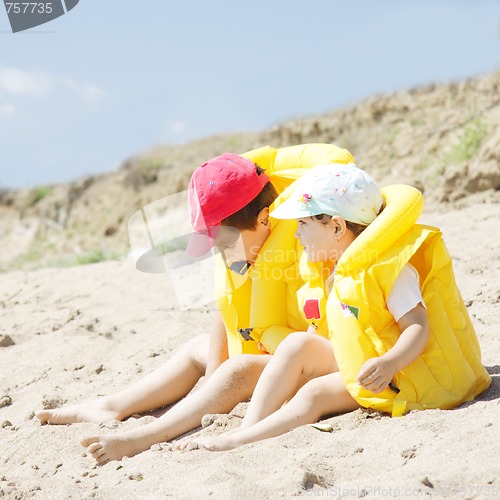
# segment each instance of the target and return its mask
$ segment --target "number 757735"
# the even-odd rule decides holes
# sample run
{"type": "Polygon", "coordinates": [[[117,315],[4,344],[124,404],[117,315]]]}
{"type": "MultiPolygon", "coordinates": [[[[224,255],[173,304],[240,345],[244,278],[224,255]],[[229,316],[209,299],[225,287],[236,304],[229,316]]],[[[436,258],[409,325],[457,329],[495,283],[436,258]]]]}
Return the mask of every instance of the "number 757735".
{"type": "Polygon", "coordinates": [[[24,13],[22,14],[29,13],[34,14],[35,12],[41,14],[45,13],[49,14],[52,13],[52,2],[14,2],[10,3],[6,2],[7,14],[12,13],[17,14],[24,13]]]}

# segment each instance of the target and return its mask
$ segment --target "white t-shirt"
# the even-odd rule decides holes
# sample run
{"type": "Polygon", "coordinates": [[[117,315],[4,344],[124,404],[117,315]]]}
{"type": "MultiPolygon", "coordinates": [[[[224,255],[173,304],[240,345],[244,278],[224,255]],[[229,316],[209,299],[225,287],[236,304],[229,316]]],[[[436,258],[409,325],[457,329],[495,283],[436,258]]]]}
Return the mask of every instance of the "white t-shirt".
{"type": "Polygon", "coordinates": [[[389,293],[387,301],[387,307],[397,322],[407,313],[421,303],[425,309],[426,307],[421,293],[418,272],[411,264],[406,264],[397,277],[389,293]]]}
{"type": "MultiPolygon", "coordinates": [[[[411,264],[406,264],[397,277],[389,293],[387,301],[387,308],[397,322],[407,313],[416,307],[420,303],[426,308],[421,292],[418,272],[411,264]]],[[[326,282],[326,287],[329,293],[333,285],[335,269],[326,282]]]]}

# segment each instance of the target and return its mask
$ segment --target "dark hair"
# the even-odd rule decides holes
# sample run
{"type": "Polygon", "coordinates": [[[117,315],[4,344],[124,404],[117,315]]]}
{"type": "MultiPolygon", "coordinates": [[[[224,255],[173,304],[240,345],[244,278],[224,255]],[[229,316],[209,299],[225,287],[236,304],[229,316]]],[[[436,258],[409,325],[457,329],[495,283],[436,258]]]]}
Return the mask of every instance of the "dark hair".
{"type": "MultiPolygon", "coordinates": [[[[272,184],[268,182],[257,196],[245,206],[235,213],[226,218],[222,221],[222,225],[234,227],[240,230],[249,229],[254,229],[257,225],[257,216],[262,209],[271,205],[277,197],[278,193],[272,184]]],[[[256,166],[257,175],[261,175],[264,171],[261,167],[256,166]]]]}
{"type": "MultiPolygon", "coordinates": [[[[348,229],[353,233],[355,237],[358,237],[369,225],[364,225],[345,220],[347,229],[348,229]]],[[[325,225],[331,220],[332,216],[328,214],[320,214],[312,217],[312,218],[325,225]]],[[[385,207],[385,201],[381,207],[377,215],[378,217],[385,207]]]]}

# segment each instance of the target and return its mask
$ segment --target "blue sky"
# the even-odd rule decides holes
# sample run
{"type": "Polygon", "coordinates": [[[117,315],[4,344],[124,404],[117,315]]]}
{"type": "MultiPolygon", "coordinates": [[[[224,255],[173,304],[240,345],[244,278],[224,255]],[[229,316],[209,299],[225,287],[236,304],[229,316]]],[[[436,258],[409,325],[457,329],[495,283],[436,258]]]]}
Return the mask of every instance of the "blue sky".
{"type": "Polygon", "coordinates": [[[354,0],[341,2],[334,0],[257,0],[245,3],[228,0],[199,1],[139,0],[81,0],[74,9],[58,19],[28,31],[12,34],[5,11],[0,4],[0,186],[13,188],[71,180],[87,174],[113,170],[128,156],[159,143],[179,143],[221,132],[260,130],[290,118],[328,111],[377,93],[397,90],[431,82],[446,82],[500,69],[500,2],[496,0],[354,0]]]}

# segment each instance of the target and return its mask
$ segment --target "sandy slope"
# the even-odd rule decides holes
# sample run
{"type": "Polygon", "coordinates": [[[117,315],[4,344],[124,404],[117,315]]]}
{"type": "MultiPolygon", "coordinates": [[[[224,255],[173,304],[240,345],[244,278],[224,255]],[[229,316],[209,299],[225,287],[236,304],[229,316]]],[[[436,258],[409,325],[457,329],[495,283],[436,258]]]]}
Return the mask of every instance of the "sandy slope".
{"type": "MultiPolygon", "coordinates": [[[[0,409],[0,495],[9,498],[209,498],[273,498],[310,495],[339,497],[443,496],[455,498],[484,498],[500,493],[500,467],[498,459],[500,408],[500,339],[500,240],[498,226],[499,205],[478,204],[461,210],[426,214],[422,220],[441,227],[455,262],[456,277],[478,332],[484,363],[493,377],[493,386],[476,401],[452,411],[416,412],[398,420],[361,410],[329,420],[335,427],[333,433],[322,433],[307,425],[286,435],[228,452],[214,454],[206,451],[172,452],[162,445],[125,461],[97,467],[79,444],[80,437],[100,430],[98,424],[78,424],[70,426],[40,426],[32,419],[33,411],[45,404],[59,405],[111,392],[160,365],[174,348],[205,328],[210,310],[180,312],[176,310],[172,289],[163,275],[147,275],[136,272],[129,262],[114,262],[63,269],[46,269],[30,272],[11,272],[0,275],[0,335],[9,334],[15,342],[14,346],[0,348],[0,397],[9,395],[13,403],[0,409]]],[[[200,432],[211,433],[235,424],[245,408],[240,404],[232,418],[221,417],[200,432]]],[[[151,415],[104,428],[109,433],[147,423],[151,415]]]]}

